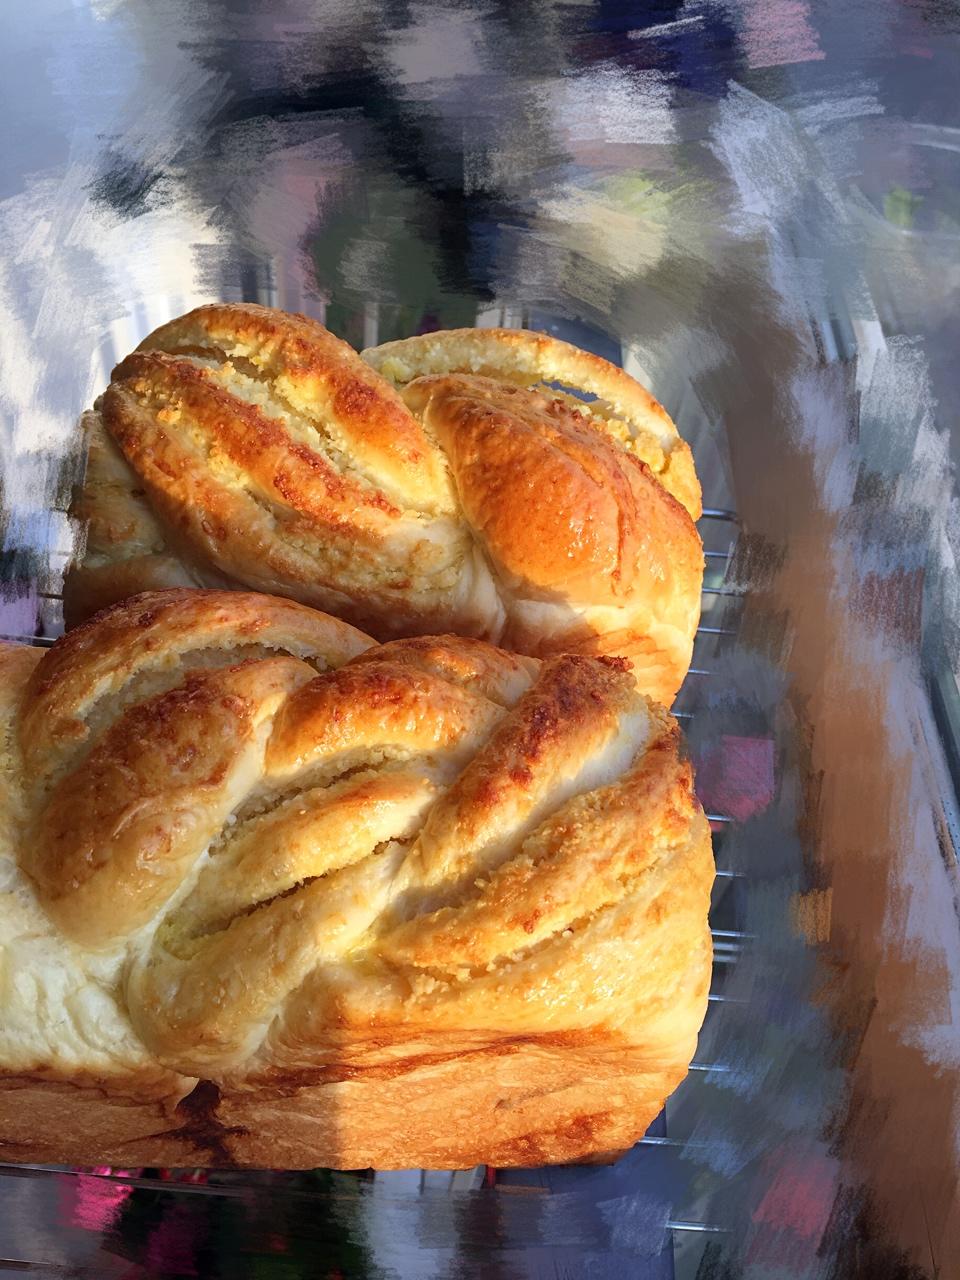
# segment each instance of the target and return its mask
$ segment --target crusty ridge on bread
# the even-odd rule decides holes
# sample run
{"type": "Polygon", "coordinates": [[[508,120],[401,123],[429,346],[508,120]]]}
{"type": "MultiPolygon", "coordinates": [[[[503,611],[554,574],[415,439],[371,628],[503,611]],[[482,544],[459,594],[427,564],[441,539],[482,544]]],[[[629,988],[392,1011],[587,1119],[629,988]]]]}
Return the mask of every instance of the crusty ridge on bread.
{"type": "Polygon", "coordinates": [[[694,520],[702,514],[701,493],[689,447],[679,435],[673,421],[655,398],[625,370],[563,341],[540,332],[497,328],[475,328],[435,332],[389,342],[362,352],[363,359],[399,389],[426,375],[466,374],[485,377],[516,386],[554,390],[557,386],[575,389],[582,397],[575,407],[650,467],[664,488],[683,505],[694,520]]]}
{"type": "Polygon", "coordinates": [[[0,984],[0,1139],[13,1158],[81,1163],[112,1161],[380,1168],[576,1160],[631,1145],[687,1070],[706,1005],[711,956],[707,914],[712,871],[710,840],[673,719],[637,692],[624,661],[567,656],[540,663],[465,637],[421,637],[378,646],[344,624],[289,602],[241,593],[174,591],[146,594],[107,611],[44,653],[4,647],[0,784],[3,972],[22,976],[0,984]]]}
{"type": "Polygon", "coordinates": [[[66,607],[70,625],[132,591],[178,586],[243,587],[275,593],[333,613],[383,640],[446,631],[483,638],[536,657],[566,652],[630,656],[639,688],[668,705],[689,666],[699,613],[704,556],[694,521],[700,514],[700,492],[690,452],[662,407],[625,371],[543,335],[503,330],[461,330],[405,340],[359,355],[313,320],[249,304],[222,304],[198,309],[156,330],[114,370],[109,387],[83,422],[88,446],[87,482],[73,509],[88,531],[82,559],[67,576],[66,607]]]}

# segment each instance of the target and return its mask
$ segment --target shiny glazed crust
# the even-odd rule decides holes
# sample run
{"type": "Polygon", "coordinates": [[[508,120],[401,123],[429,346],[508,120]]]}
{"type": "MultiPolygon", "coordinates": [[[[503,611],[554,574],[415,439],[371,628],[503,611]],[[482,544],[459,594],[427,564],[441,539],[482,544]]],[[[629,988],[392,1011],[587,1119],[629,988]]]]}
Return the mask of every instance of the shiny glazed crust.
{"type": "Polygon", "coordinates": [[[713,870],[709,835],[673,719],[638,693],[623,661],[567,656],[541,663],[465,637],[421,637],[378,646],[344,624],[290,602],[242,593],[171,591],[143,595],[106,611],[44,653],[2,648],[2,716],[0,955],[0,1142],[13,1160],[359,1167],[502,1165],[588,1159],[635,1142],[686,1071],[705,1009],[711,959],[707,914],[713,870]]]}
{"type": "Polygon", "coordinates": [[[561,652],[629,655],[641,690],[669,704],[687,670],[698,616],[704,557],[693,521],[700,515],[700,492],[689,451],[661,406],[625,371],[544,335],[508,330],[461,330],[391,343],[359,355],[313,320],[249,304],[201,307],[157,330],[115,369],[109,388],[83,422],[89,450],[86,484],[73,510],[87,528],[84,556],[67,578],[66,609],[71,624],[133,591],[171,586],[245,587],[280,594],[329,611],[383,639],[447,631],[478,637],[539,657],[561,652]],[[589,403],[547,385],[555,382],[593,398],[589,403]]]}
{"type": "Polygon", "coordinates": [[[502,383],[529,388],[560,384],[591,397],[576,407],[649,466],[665,489],[675,497],[695,520],[702,512],[701,493],[690,451],[666,411],[645,388],[621,368],[565,342],[535,331],[482,328],[442,331],[391,342],[361,352],[364,359],[398,389],[423,376],[459,373],[488,377],[502,383]]]}

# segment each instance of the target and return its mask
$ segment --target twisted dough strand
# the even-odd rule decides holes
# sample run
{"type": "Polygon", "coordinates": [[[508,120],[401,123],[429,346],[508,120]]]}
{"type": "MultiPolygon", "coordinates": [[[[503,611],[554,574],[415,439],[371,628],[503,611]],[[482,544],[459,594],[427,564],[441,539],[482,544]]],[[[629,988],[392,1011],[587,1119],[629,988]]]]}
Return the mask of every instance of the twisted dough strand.
{"type": "Polygon", "coordinates": [[[19,724],[25,760],[44,758],[32,737],[54,708],[47,731],[57,758],[33,792],[34,813],[20,856],[44,908],[71,942],[89,950],[124,948],[128,958],[123,998],[134,1030],[158,1061],[182,1073],[243,1081],[363,1050],[371,1036],[412,1044],[436,1035],[600,1033],[622,1036],[659,1064],[686,1053],[703,1011],[710,956],[706,916],[711,868],[709,837],[671,717],[638,694],[624,662],[566,655],[541,664],[462,637],[414,638],[376,647],[351,629],[292,604],[237,593],[165,592],[130,600],[68,637],[43,658],[28,681],[19,724]]]}
{"type": "Polygon", "coordinates": [[[544,335],[502,330],[461,330],[409,339],[358,355],[314,321],[245,303],[198,308],[154,332],[116,370],[97,408],[84,418],[90,453],[86,485],[74,511],[89,524],[84,558],[68,575],[66,602],[71,623],[130,591],[159,586],[240,586],[273,592],[330,611],[384,639],[449,631],[484,638],[535,657],[561,652],[628,655],[640,689],[667,704],[690,664],[704,560],[694,520],[700,514],[700,492],[689,451],[663,409],[624,371],[544,335]]]}

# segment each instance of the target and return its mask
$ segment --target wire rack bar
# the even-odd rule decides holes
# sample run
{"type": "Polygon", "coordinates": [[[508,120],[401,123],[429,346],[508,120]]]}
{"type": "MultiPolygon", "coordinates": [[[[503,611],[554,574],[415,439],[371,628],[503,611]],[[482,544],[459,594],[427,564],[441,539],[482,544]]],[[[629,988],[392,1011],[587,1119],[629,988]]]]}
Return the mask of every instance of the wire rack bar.
{"type": "Polygon", "coordinates": [[[34,1262],[23,1260],[4,1258],[0,1258],[0,1272],[24,1274],[36,1274],[53,1279],[59,1277],[72,1278],[78,1274],[74,1267],[50,1262],[34,1262]]]}
{"type": "Polygon", "coordinates": [[[49,637],[40,637],[33,635],[0,633],[0,641],[14,643],[26,643],[42,647],[51,647],[55,641],[55,638],[49,637]]]}
{"type": "Polygon", "coordinates": [[[739,517],[735,511],[729,509],[716,507],[703,507],[701,518],[724,521],[739,525],[739,517]]]}
{"type": "Polygon", "coordinates": [[[709,1142],[685,1137],[681,1138],[664,1136],[645,1136],[639,1140],[639,1145],[655,1147],[683,1149],[701,1149],[708,1150],[712,1148],[714,1144],[709,1142]]]}
{"type": "Polygon", "coordinates": [[[701,634],[731,636],[736,636],[738,633],[736,629],[716,626],[704,625],[697,626],[697,634],[701,634]]]}

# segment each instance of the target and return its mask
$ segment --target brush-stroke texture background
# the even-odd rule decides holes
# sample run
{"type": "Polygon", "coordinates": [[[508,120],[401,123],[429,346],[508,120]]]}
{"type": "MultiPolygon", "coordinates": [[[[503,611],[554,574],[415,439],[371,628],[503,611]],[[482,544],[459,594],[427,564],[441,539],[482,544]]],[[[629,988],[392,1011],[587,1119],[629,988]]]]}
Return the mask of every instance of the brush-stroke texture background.
{"type": "Polygon", "coordinates": [[[63,511],[76,468],[74,421],[123,354],[159,321],[211,298],[250,298],[312,313],[357,344],[480,317],[555,326],[643,375],[695,444],[709,501],[737,506],[746,528],[731,574],[748,593],[739,646],[724,656],[692,730],[703,787],[743,818],[723,847],[727,865],[749,873],[740,924],[757,938],[723,988],[735,1000],[710,1021],[698,1058],[726,1068],[691,1078],[672,1105],[670,1131],[693,1139],[686,1149],[641,1150],[617,1172],[555,1180],[552,1196],[406,1196],[338,1181],[329,1198],[298,1200],[280,1183],[218,1203],[77,1180],[5,1178],[0,1206],[0,1254],[90,1275],[670,1276],[773,1277],[959,1275],[960,967],[952,720],[958,652],[956,463],[960,260],[960,18],[956,5],[928,0],[695,0],[657,3],[364,0],[34,0],[5,9],[0,75],[4,131],[0,169],[3,632],[56,627],[56,578],[73,536],[63,511]],[[670,1216],[724,1228],[663,1249],[670,1216]]]}

